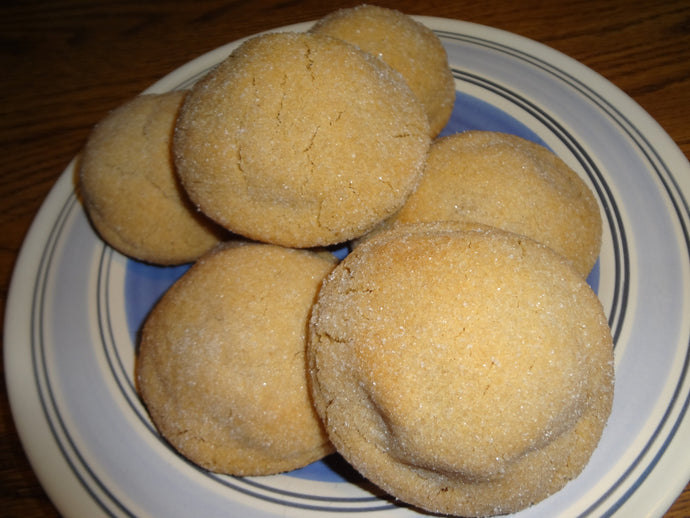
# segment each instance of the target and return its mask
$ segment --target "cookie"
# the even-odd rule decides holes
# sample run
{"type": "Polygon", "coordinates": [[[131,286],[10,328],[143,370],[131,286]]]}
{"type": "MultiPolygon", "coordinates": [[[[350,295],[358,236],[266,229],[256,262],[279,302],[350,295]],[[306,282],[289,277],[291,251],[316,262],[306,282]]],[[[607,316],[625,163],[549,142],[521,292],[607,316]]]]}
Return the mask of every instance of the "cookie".
{"type": "Polygon", "coordinates": [[[400,75],[378,59],[338,39],[310,33],[268,33],[247,40],[194,87],[186,99],[176,125],[174,144],[176,166],[187,192],[202,211],[229,230],[254,240],[297,248],[323,246],[346,241],[364,233],[399,209],[418,182],[430,143],[428,124],[423,108],[400,75]]]}
{"type": "Polygon", "coordinates": [[[171,152],[171,142],[175,119],[186,92],[177,91],[168,93],[140,95],[114,110],[92,130],[84,149],[79,169],[79,190],[87,213],[95,229],[106,242],[125,255],[154,264],[170,265],[191,262],[226,238],[226,232],[199,212],[190,202],[174,171],[171,152]]]}
{"type": "Polygon", "coordinates": [[[602,236],[602,221],[598,205],[592,192],[582,179],[562,160],[549,149],[517,136],[489,131],[469,131],[437,139],[431,146],[423,176],[415,193],[409,197],[402,209],[387,224],[443,220],[475,221],[525,235],[546,244],[571,261],[580,274],[586,277],[598,259],[602,236]]]}
{"type": "Polygon", "coordinates": [[[335,259],[330,254],[288,249],[272,245],[247,242],[225,244],[203,256],[165,293],[144,324],[136,364],[136,376],[139,392],[155,425],[166,440],[183,455],[198,465],[212,471],[234,475],[268,475],[303,467],[333,451],[313,406],[307,386],[305,353],[308,316],[321,280],[334,267],[335,259]]]}
{"type": "Polygon", "coordinates": [[[465,223],[444,222],[401,226],[366,240],[341,262],[324,281],[311,316],[308,355],[315,405],[337,450],[368,479],[402,501],[430,512],[467,516],[483,516],[517,512],[553,494],[581,472],[598,443],[611,409],[613,390],[613,352],[611,335],[602,306],[590,287],[565,259],[544,245],[523,236],[487,226],[465,223]]]}
{"type": "Polygon", "coordinates": [[[337,10],[321,19],[312,27],[311,32],[331,35],[351,43],[383,60],[402,75],[424,106],[429,119],[431,136],[437,136],[449,120],[455,101],[455,84],[448,62],[446,51],[438,37],[429,28],[398,10],[365,4],[356,7],[337,10]]]}

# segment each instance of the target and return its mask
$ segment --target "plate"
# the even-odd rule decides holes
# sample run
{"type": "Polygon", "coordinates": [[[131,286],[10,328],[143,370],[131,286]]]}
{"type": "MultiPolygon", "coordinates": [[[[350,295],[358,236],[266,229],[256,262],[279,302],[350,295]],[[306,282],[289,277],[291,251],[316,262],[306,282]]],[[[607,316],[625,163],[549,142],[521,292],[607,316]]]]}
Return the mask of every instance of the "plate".
{"type": "MultiPolygon", "coordinates": [[[[599,446],[582,474],[553,496],[518,514],[522,516],[661,516],[690,479],[688,406],[690,401],[690,167],[686,158],[659,126],[638,105],[609,82],[577,62],[541,44],[485,26],[432,17],[416,17],[437,32],[447,50],[458,93],[453,115],[444,134],[471,128],[508,131],[545,144],[575,169],[595,192],[605,221],[601,255],[589,279],[604,305],[615,340],[616,391],[612,413],[599,446]]],[[[186,268],[158,268],[131,261],[106,246],[92,230],[73,188],[76,157],[59,179],[37,215],[19,255],[8,298],[4,344],[8,393],[17,428],[33,468],[60,512],[67,516],[296,516],[413,516],[418,513],[381,493],[335,455],[297,471],[276,476],[239,478],[208,473],[181,458],[158,436],[136,394],[132,374],[138,328],[154,301],[186,268]]],[[[147,91],[158,92],[188,87],[240,44],[239,40],[202,56],[166,76],[147,91]]],[[[279,30],[305,31],[311,24],[297,24],[279,30]]]]}

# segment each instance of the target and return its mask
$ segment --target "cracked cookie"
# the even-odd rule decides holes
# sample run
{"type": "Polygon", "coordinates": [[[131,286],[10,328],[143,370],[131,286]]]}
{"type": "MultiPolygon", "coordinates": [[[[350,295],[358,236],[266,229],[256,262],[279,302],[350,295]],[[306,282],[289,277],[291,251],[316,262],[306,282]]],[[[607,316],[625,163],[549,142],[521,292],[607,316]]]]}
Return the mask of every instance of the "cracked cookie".
{"type": "Polygon", "coordinates": [[[191,262],[214,246],[226,236],[226,232],[196,210],[189,200],[174,171],[171,153],[171,142],[175,119],[186,92],[178,91],[169,93],[140,95],[111,112],[91,132],[82,155],[79,170],[79,190],[86,211],[95,229],[106,242],[125,255],[151,263],[167,265],[191,262]]]}
{"type": "Polygon", "coordinates": [[[177,119],[174,141],[175,160],[180,177],[192,200],[210,217],[233,232],[258,241],[300,248],[340,243],[358,237],[400,208],[418,181],[430,143],[428,122],[424,109],[401,76],[382,61],[341,40],[323,35],[304,33],[270,33],[251,38],[234,50],[231,55],[192,88],[177,119]]]}
{"type": "Polygon", "coordinates": [[[440,40],[431,29],[398,10],[371,5],[364,5],[337,10],[321,19],[312,27],[311,32],[333,36],[353,44],[365,51],[380,58],[401,74],[424,107],[429,119],[431,136],[434,137],[440,133],[450,118],[455,100],[455,83],[448,63],[446,51],[440,40]]]}
{"type": "Polygon", "coordinates": [[[400,500],[431,512],[464,516],[484,516],[516,512],[546,498],[579,474],[597,445],[611,409],[613,393],[613,347],[606,317],[597,296],[566,260],[546,246],[516,234],[475,223],[440,223],[405,225],[375,235],[355,249],[326,277],[312,312],[307,356],[315,405],[337,450],[363,475],[400,500]]]}
{"type": "Polygon", "coordinates": [[[136,376],[138,389],[156,427],[175,449],[199,466],[217,472],[235,475],[267,475],[300,468],[332,452],[332,446],[313,407],[307,386],[305,351],[308,316],[319,285],[336,261],[332,255],[251,242],[232,242],[221,245],[198,260],[163,296],[145,322],[136,362],[136,376]]]}

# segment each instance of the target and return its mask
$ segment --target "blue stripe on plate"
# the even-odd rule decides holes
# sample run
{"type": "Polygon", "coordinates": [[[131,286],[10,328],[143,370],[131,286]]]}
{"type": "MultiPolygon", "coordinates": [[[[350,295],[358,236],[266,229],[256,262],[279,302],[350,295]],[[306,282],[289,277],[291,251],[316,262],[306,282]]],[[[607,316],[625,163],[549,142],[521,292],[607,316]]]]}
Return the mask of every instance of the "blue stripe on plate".
{"type": "Polygon", "coordinates": [[[77,447],[70,431],[62,419],[50,378],[46,357],[45,323],[46,293],[55,254],[68,220],[73,212],[82,209],[74,192],[66,201],[57,217],[49,238],[43,251],[33,295],[32,328],[31,345],[32,361],[37,389],[44,414],[56,443],[66,462],[85,490],[99,507],[107,514],[113,516],[110,503],[115,504],[116,508],[127,516],[134,516],[109,490],[108,488],[93,471],[77,447]]]}

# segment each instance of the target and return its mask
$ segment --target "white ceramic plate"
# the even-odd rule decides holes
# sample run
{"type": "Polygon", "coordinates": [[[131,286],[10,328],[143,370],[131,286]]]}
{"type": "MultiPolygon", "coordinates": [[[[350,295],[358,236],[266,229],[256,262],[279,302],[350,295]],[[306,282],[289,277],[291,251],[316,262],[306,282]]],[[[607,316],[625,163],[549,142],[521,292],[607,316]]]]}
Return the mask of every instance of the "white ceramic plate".
{"type": "MultiPolygon", "coordinates": [[[[605,230],[601,256],[590,280],[606,308],[615,339],[617,384],[613,411],[601,442],[583,473],[560,492],[526,511],[519,516],[661,516],[689,480],[690,324],[690,168],[685,157],[661,128],[626,95],[584,66],[540,44],[502,31],[457,21],[419,17],[438,33],[447,49],[458,93],[455,111],[446,133],[471,128],[509,131],[546,144],[581,174],[596,194],[602,209],[605,230]]],[[[64,516],[297,516],[350,515],[403,516],[416,514],[376,491],[336,456],[293,473],[263,478],[237,478],[209,474],[181,458],[159,438],[135,392],[132,376],[137,329],[154,300],[185,268],[155,268],[130,261],[106,246],[94,233],[74,192],[74,162],[61,176],[37,216],[21,252],[11,286],[6,316],[5,361],[8,391],[19,434],[38,477],[64,516]]],[[[237,41],[198,58],[154,84],[152,93],[187,87],[238,46],[237,41]]],[[[309,23],[282,28],[305,31],[309,23]]]]}

